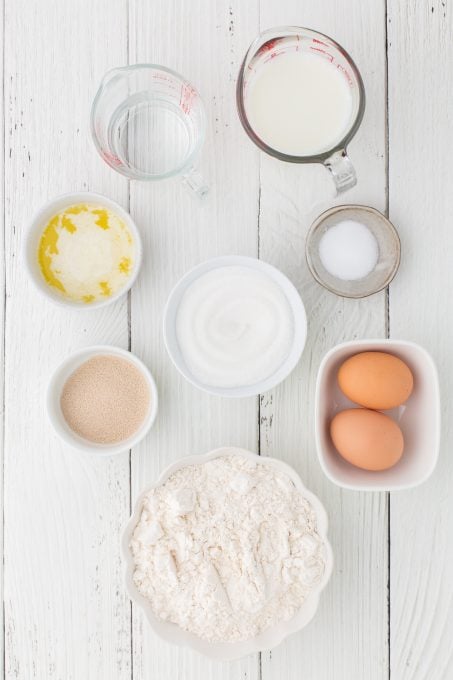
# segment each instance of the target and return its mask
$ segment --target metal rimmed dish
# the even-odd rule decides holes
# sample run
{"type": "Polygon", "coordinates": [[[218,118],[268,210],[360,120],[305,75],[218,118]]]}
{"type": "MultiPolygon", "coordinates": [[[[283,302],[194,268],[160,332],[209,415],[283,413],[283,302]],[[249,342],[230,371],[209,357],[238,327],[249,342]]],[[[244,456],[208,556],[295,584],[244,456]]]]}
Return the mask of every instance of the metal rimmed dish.
{"type": "MultiPolygon", "coordinates": [[[[184,630],[173,623],[159,619],[155,616],[150,603],[138,590],[133,581],[134,562],[129,545],[141,511],[143,499],[149,488],[137,498],[133,513],[124,530],[122,538],[122,552],[125,568],[125,577],[126,587],[131,600],[142,609],[153,631],[162,638],[176,645],[191,648],[211,658],[218,660],[230,660],[275,647],[289,635],[302,629],[309,623],[316,613],[321,592],[328,583],[333,567],[333,555],[327,536],[328,520],[324,507],[317,497],[305,488],[298,474],[288,465],[274,458],[266,457],[265,463],[272,466],[289,477],[303,497],[308,500],[315,512],[318,533],[323,542],[325,558],[325,569],[322,579],[313,589],[302,606],[293,617],[287,621],[283,621],[252,639],[240,642],[208,642],[184,630]]],[[[205,454],[184,457],[165,469],[150,489],[161,485],[176,471],[186,466],[200,464],[225,455],[238,455],[255,462],[261,460],[257,454],[235,447],[223,447],[205,454]]]]}
{"type": "Polygon", "coordinates": [[[311,273],[317,282],[331,292],[341,297],[354,298],[363,298],[376,293],[387,287],[396,275],[400,263],[401,253],[401,246],[398,233],[392,223],[380,212],[372,207],[359,205],[342,205],[331,208],[320,215],[311,226],[307,236],[305,250],[307,263],[311,273]],[[365,278],[353,280],[342,280],[329,273],[323,265],[319,253],[319,245],[322,237],[331,228],[344,220],[350,220],[361,223],[367,227],[376,239],[379,251],[378,260],[374,269],[365,278]]]}

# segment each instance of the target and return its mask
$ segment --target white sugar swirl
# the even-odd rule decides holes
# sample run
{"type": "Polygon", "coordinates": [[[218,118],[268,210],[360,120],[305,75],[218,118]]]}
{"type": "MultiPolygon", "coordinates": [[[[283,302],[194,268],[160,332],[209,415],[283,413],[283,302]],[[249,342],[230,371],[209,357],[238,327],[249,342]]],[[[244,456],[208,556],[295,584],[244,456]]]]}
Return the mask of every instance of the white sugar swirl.
{"type": "Polygon", "coordinates": [[[176,326],[178,342],[188,368],[199,381],[207,385],[226,388],[250,385],[265,379],[270,376],[282,365],[290,350],[294,332],[294,322],[290,305],[278,284],[265,274],[244,266],[224,266],[208,272],[193,282],[184,294],[177,313],[176,326]]]}

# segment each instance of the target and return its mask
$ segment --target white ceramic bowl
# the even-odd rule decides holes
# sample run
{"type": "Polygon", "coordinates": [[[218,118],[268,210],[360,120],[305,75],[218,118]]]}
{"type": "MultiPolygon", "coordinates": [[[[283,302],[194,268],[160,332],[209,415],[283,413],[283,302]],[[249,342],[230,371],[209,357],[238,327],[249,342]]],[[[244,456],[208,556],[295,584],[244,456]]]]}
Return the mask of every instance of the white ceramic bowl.
{"type": "Polygon", "coordinates": [[[287,377],[295,367],[299,360],[305,345],[307,333],[307,322],[305,309],[299,294],[294,286],[285,275],[271,265],[255,258],[240,256],[224,256],[209,260],[197,266],[184,275],[170,293],[164,312],[164,320],[163,329],[165,346],[172,361],[181,374],[192,384],[202,390],[217,395],[227,397],[245,397],[257,395],[273,388],[287,377]],[[214,269],[226,266],[237,266],[248,267],[270,277],[281,289],[287,299],[293,313],[294,323],[294,332],[293,341],[289,354],[277,371],[258,383],[230,388],[219,387],[203,384],[190,371],[185,362],[179,346],[176,331],[176,318],[179,305],[186,290],[196,279],[214,269]]]}
{"type": "Polygon", "coordinates": [[[34,216],[30,224],[26,237],[24,247],[24,260],[26,269],[32,281],[38,290],[48,299],[60,306],[82,310],[93,310],[110,304],[126,293],[133,285],[138,275],[142,259],[142,244],[139,232],[130,215],[116,202],[100,194],[89,192],[81,192],[79,193],[67,193],[54,198],[43,206],[34,216]],[[44,227],[53,216],[67,206],[84,203],[101,205],[115,213],[123,220],[132,235],[135,246],[135,261],[134,268],[125,286],[104,300],[98,301],[88,304],[71,300],[66,298],[51,287],[45,280],[41,272],[37,256],[40,238],[44,227]]]}
{"type": "MultiPolygon", "coordinates": [[[[133,580],[134,562],[129,546],[135,526],[138,522],[144,497],[148,489],[138,497],[133,513],[125,528],[122,539],[122,552],[126,570],[125,579],[127,590],[132,601],[138,605],[144,612],[148,621],[155,633],[164,639],[176,645],[189,647],[209,657],[219,660],[229,660],[272,648],[279,644],[289,635],[304,628],[314,616],[318,606],[320,594],[331,576],[333,565],[333,558],[331,548],[326,536],[328,524],[326,512],[319,499],[306,489],[297,473],[288,465],[274,458],[266,457],[265,462],[288,476],[293,482],[298,490],[311,503],[317,518],[317,529],[325,547],[326,568],[322,581],[311,593],[297,614],[291,619],[268,629],[255,638],[243,642],[225,643],[214,643],[206,641],[182,629],[174,623],[162,621],[155,616],[149,602],[137,589],[133,580]]],[[[172,464],[163,471],[156,482],[149,488],[154,488],[162,484],[177,470],[188,465],[201,464],[209,460],[229,454],[239,455],[250,460],[260,460],[256,453],[233,447],[223,447],[205,454],[185,457],[172,464]]]]}
{"type": "Polygon", "coordinates": [[[437,370],[431,357],[426,350],[414,343],[400,340],[358,340],[337,345],[326,354],[320,365],[317,378],[315,405],[315,434],[318,457],[323,471],[332,482],[344,488],[371,491],[392,491],[415,487],[427,479],[434,470],[438,457],[440,438],[440,400],[437,370]],[[368,471],[355,467],[340,456],[332,443],[329,431],[330,422],[336,413],[347,408],[356,407],[341,391],[337,382],[337,374],[340,366],[349,356],[366,351],[379,351],[388,352],[402,359],[410,368],[414,377],[414,386],[412,394],[404,405],[386,412],[400,425],[405,441],[404,452],[399,462],[390,469],[382,471],[368,471]]]}
{"type": "Polygon", "coordinates": [[[57,434],[65,443],[78,450],[99,456],[107,456],[121,453],[132,448],[144,438],[154,423],[158,408],[158,396],[156,384],[150,372],[143,362],[130,352],[117,347],[106,345],[99,345],[84,348],[77,351],[65,359],[55,370],[50,379],[47,390],[46,401],[48,416],[57,434]],[[62,389],[67,379],[81,364],[97,355],[110,355],[125,359],[135,365],[146,379],[150,392],[150,406],[147,416],[138,430],[129,438],[117,444],[97,444],[83,438],[75,433],[68,425],[61,410],[60,401],[62,389]]]}

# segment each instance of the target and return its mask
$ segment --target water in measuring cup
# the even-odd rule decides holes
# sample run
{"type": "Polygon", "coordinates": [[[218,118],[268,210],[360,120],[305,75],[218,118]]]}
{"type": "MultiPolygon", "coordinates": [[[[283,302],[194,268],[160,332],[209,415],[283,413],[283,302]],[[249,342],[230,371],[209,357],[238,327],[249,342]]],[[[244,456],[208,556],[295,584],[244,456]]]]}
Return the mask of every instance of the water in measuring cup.
{"type": "Polygon", "coordinates": [[[180,107],[169,101],[143,92],[130,98],[120,107],[111,123],[111,142],[119,159],[139,178],[157,179],[179,173],[183,169],[194,145],[195,133],[190,117],[184,114],[180,107]]]}
{"type": "Polygon", "coordinates": [[[287,155],[306,156],[316,155],[331,149],[341,140],[350,126],[353,104],[351,88],[346,78],[341,71],[326,58],[310,53],[293,51],[277,55],[262,65],[250,84],[245,103],[248,120],[255,133],[270,147],[287,155]]]}

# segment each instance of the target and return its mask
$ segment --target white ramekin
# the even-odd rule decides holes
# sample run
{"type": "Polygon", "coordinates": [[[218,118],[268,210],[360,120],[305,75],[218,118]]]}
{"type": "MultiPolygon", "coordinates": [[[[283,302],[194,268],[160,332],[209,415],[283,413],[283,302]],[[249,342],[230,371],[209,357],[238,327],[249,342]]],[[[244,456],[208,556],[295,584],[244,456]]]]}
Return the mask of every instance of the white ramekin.
{"type": "Polygon", "coordinates": [[[158,396],[156,384],[149,370],[142,361],[130,352],[117,347],[106,345],[98,345],[84,348],[77,351],[66,358],[54,371],[48,385],[46,399],[47,412],[50,421],[57,434],[65,443],[78,450],[99,456],[108,456],[118,454],[130,449],[137,444],[145,437],[155,421],[158,408],[158,396]],[[150,392],[150,406],[147,416],[138,430],[129,438],[117,444],[96,444],[85,439],[76,434],[68,425],[61,410],[60,400],[63,387],[67,379],[81,364],[98,355],[109,355],[125,359],[135,365],[147,381],[150,392]]]}
{"type": "Polygon", "coordinates": [[[181,278],[169,295],[164,312],[163,332],[166,349],[173,363],[180,373],[192,384],[202,390],[219,396],[230,397],[245,397],[254,396],[271,389],[280,383],[292,372],[299,360],[305,345],[307,334],[307,321],[305,309],[300,296],[295,287],[284,274],[274,267],[256,258],[241,256],[223,256],[206,261],[192,269],[181,278]],[[186,290],[196,279],[210,271],[224,266],[235,266],[248,267],[268,276],[278,285],[285,296],[292,310],[294,321],[294,332],[292,345],[288,355],[279,368],[274,373],[258,383],[229,388],[207,385],[198,380],[191,372],[185,362],[179,346],[176,330],[176,318],[179,305],[186,290]]]}
{"type": "MultiPolygon", "coordinates": [[[[287,636],[304,628],[314,616],[318,606],[320,594],[326,585],[331,575],[333,566],[333,555],[327,536],[328,521],[326,511],[317,497],[305,488],[298,474],[288,465],[274,458],[268,457],[262,460],[271,465],[291,479],[300,493],[309,501],[315,512],[317,520],[317,529],[325,548],[326,567],[323,579],[311,593],[301,608],[293,618],[268,629],[253,639],[242,642],[229,643],[223,642],[214,643],[206,641],[182,629],[175,624],[158,619],[153,612],[150,603],[137,589],[133,580],[134,562],[129,546],[135,527],[138,522],[144,497],[149,488],[138,497],[133,513],[124,530],[122,538],[122,551],[125,567],[125,577],[126,587],[131,600],[143,610],[151,627],[157,635],[174,644],[191,648],[211,658],[218,660],[231,660],[250,654],[270,649],[281,643],[287,636]]],[[[162,484],[177,470],[189,465],[202,464],[209,460],[230,454],[239,455],[249,460],[257,461],[261,459],[255,453],[235,447],[223,447],[205,454],[185,457],[168,466],[150,488],[154,488],[162,484]]]]}
{"type": "Polygon", "coordinates": [[[110,304],[126,293],[133,285],[138,275],[142,259],[142,244],[139,232],[130,215],[116,202],[100,194],[89,192],[81,192],[79,193],[68,193],[56,197],[47,203],[34,215],[27,232],[24,244],[24,263],[30,278],[38,290],[49,300],[58,305],[79,310],[93,310],[110,304]],[[39,267],[38,256],[39,241],[44,228],[51,218],[66,207],[82,203],[95,204],[104,206],[116,214],[123,220],[133,237],[135,248],[135,257],[134,268],[125,285],[114,294],[103,300],[88,304],[71,300],[66,298],[51,287],[45,280],[39,267]]]}
{"type": "Polygon", "coordinates": [[[315,435],[318,458],[323,471],[332,482],[344,488],[363,491],[394,491],[412,488],[424,482],[432,473],[437,463],[440,441],[440,396],[437,370],[433,360],[426,350],[415,343],[402,340],[376,339],[345,342],[332,348],[322,359],[317,376],[315,403],[315,435]],[[403,455],[396,465],[386,470],[372,471],[361,469],[349,463],[336,451],[330,436],[330,422],[336,413],[347,408],[358,407],[341,392],[337,380],[338,369],[343,362],[357,353],[371,351],[387,352],[398,357],[408,365],[414,376],[414,390],[405,404],[386,412],[400,425],[405,441],[403,455]]]}

